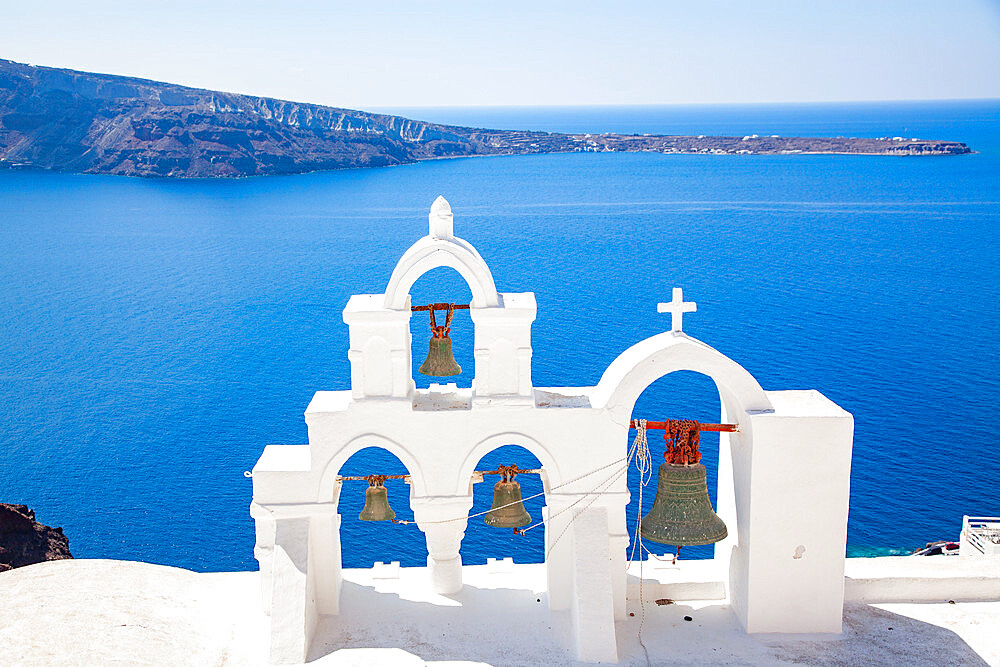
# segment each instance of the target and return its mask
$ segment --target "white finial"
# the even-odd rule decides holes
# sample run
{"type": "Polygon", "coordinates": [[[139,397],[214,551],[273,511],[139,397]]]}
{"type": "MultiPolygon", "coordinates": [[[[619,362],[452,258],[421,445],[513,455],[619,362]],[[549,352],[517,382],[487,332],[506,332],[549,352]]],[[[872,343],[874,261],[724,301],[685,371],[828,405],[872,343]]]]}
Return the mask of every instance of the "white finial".
{"type": "Polygon", "coordinates": [[[431,237],[438,238],[449,239],[453,237],[453,215],[449,202],[442,196],[438,196],[431,206],[429,217],[429,233],[431,237]]]}
{"type": "Polygon", "coordinates": [[[682,321],[683,313],[696,311],[696,302],[683,302],[682,288],[674,287],[672,293],[672,301],[667,303],[659,303],[657,306],[657,312],[662,313],[668,312],[672,314],[671,328],[672,332],[682,332],[682,321]]]}

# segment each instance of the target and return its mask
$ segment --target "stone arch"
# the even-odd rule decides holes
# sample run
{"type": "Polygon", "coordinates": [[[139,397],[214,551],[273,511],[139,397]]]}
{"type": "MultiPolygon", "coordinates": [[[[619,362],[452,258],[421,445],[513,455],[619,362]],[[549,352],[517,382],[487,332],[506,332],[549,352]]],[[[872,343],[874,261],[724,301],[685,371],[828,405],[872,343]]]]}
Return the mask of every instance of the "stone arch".
{"type": "Polygon", "coordinates": [[[456,270],[469,285],[472,295],[472,306],[477,307],[496,307],[500,305],[500,299],[491,272],[483,259],[471,244],[457,237],[437,238],[427,236],[418,241],[406,251],[394,268],[385,292],[383,307],[393,310],[402,310],[406,308],[410,288],[422,275],[435,268],[444,266],[456,270]]]}
{"type": "MultiPolygon", "coordinates": [[[[646,418],[653,421],[674,418],[694,419],[698,421],[711,423],[730,420],[720,417],[720,412],[725,413],[718,385],[710,376],[698,371],[678,370],[660,377],[649,384],[638,396],[631,415],[632,419],[646,418]],[[644,405],[644,399],[652,399],[661,404],[656,406],[644,405]]],[[[660,465],[664,463],[664,431],[658,429],[647,432],[647,443],[651,456],[651,472],[644,485],[635,465],[630,466],[627,483],[630,496],[626,508],[626,523],[633,543],[637,528],[636,513],[639,508],[639,492],[643,494],[642,515],[649,513],[659,486],[658,474],[660,465]]],[[[718,497],[726,498],[732,495],[726,484],[732,485],[731,477],[721,471],[729,451],[731,433],[703,432],[700,436],[701,463],[706,466],[707,480],[712,505],[718,512],[718,497]],[[714,499],[710,490],[717,486],[718,494],[714,499]]],[[[630,430],[625,440],[626,446],[631,447],[638,431],[630,430]]],[[[645,545],[655,552],[668,549],[664,544],[649,543],[645,545]]],[[[736,526],[727,521],[730,534],[736,535],[736,526]]]]}
{"type": "Polygon", "coordinates": [[[417,458],[408,449],[391,438],[375,433],[367,433],[355,437],[339,450],[336,455],[327,462],[323,469],[318,487],[316,502],[325,503],[336,497],[337,485],[337,478],[342,467],[353,455],[365,448],[378,448],[390,452],[404,465],[410,478],[412,492],[416,495],[423,495],[427,494],[425,477],[417,458]]]}
{"type": "MultiPolygon", "coordinates": [[[[732,455],[734,447],[745,452],[752,449],[753,433],[743,416],[750,412],[773,412],[773,406],[755,378],[739,364],[707,345],[682,333],[667,332],[642,340],[619,355],[606,370],[591,397],[593,407],[608,410],[613,420],[626,429],[636,402],[641,393],[659,378],[679,370],[688,370],[707,376],[713,380],[719,392],[723,421],[743,423],[740,432],[728,434],[729,447],[725,447],[720,439],[717,510],[729,529],[729,536],[715,547],[716,559],[728,565],[746,533],[741,525],[740,516],[746,518],[747,508],[745,500],[739,509],[737,497],[744,497],[748,491],[749,465],[744,455],[738,459],[732,455]]],[[[733,580],[731,576],[728,590],[732,594],[733,580]]]]}
{"type": "Polygon", "coordinates": [[[511,431],[492,435],[480,441],[468,453],[459,470],[459,475],[456,488],[456,495],[470,495],[469,484],[476,466],[483,457],[498,448],[507,445],[513,445],[521,447],[529,452],[537,458],[545,471],[542,477],[543,486],[547,495],[551,488],[559,486],[563,481],[556,462],[556,458],[536,439],[523,433],[511,431]]]}
{"type": "Polygon", "coordinates": [[[773,412],[773,408],[764,391],[754,377],[740,365],[706,344],[683,334],[667,332],[644,339],[626,350],[614,360],[605,372],[592,395],[592,406],[609,410],[614,421],[623,425],[628,424],[637,398],[648,386],[661,377],[679,370],[693,371],[710,377],[717,384],[724,409],[731,419],[738,419],[747,411],[773,412]]]}

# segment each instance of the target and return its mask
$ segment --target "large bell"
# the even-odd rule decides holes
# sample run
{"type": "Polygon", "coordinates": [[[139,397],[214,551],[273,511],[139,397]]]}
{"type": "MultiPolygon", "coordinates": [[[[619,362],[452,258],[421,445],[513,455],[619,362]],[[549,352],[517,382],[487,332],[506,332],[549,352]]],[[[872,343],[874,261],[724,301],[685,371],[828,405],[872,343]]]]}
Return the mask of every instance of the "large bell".
{"type": "Polygon", "coordinates": [[[421,374],[438,377],[459,375],[462,371],[460,365],[455,361],[452,350],[452,340],[445,336],[441,337],[435,336],[430,339],[427,358],[419,368],[421,374]]]}
{"type": "Polygon", "coordinates": [[[664,463],[659,466],[659,477],[656,495],[650,512],[640,521],[640,537],[659,543],[679,547],[712,544],[722,540],[729,535],[725,523],[713,510],[708,493],[705,465],[699,463],[684,465],[664,463]]]}
{"type": "Polygon", "coordinates": [[[388,502],[387,491],[382,482],[370,480],[370,485],[366,492],[366,499],[364,507],[358,518],[363,521],[383,521],[395,519],[395,514],[388,502]]]}
{"type": "Polygon", "coordinates": [[[520,484],[505,476],[502,480],[496,483],[494,487],[494,498],[491,510],[487,512],[484,518],[485,523],[491,526],[501,528],[518,528],[531,523],[531,518],[524,507],[521,495],[520,484]]]}

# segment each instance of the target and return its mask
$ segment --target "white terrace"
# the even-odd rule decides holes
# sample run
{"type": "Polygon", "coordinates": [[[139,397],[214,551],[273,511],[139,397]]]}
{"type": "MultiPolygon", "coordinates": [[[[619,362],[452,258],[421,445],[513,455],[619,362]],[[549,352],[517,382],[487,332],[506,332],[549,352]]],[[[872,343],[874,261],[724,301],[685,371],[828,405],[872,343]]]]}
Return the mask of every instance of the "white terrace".
{"type": "MultiPolygon", "coordinates": [[[[270,615],[270,659],[276,663],[306,660],[318,623],[327,635],[377,604],[354,589],[345,597],[338,508],[341,466],[353,454],[366,447],[383,447],[401,460],[409,474],[411,509],[427,543],[427,576],[407,586],[425,586],[424,596],[460,596],[470,568],[463,568],[459,552],[472,503],[475,466],[484,455],[503,445],[523,446],[541,461],[545,501],[546,559],[537,598],[546,606],[555,632],[568,634],[552,643],[570,642],[579,661],[616,662],[619,658],[617,630],[628,625],[629,580],[656,587],[670,572],[650,572],[648,580],[626,572],[626,469],[630,420],[636,399],[656,379],[679,370],[697,371],[715,380],[722,403],[721,421],[738,424],[738,432],[721,434],[717,510],[728,526],[730,537],[715,546],[715,560],[702,565],[700,596],[727,597],[735,625],[747,633],[840,633],[843,619],[845,551],[854,418],[817,391],[765,391],[742,366],[682,331],[682,314],[695,310],[675,288],[673,301],[657,308],[672,315],[671,329],[624,350],[594,387],[533,387],[531,377],[531,325],[537,315],[534,294],[498,292],[487,264],[471,244],[453,235],[452,209],[439,197],[430,211],[430,233],[407,250],[391,274],[384,294],[352,296],[342,315],[350,330],[351,389],[317,392],[306,412],[309,445],[267,446],[253,470],[253,503],[264,610],[270,615]],[[418,391],[412,377],[409,289],[422,274],[441,266],[452,267],[467,280],[473,296],[470,311],[475,330],[475,380],[471,389],[437,385],[418,391]]],[[[524,611],[537,618],[534,594],[524,611]]],[[[499,591],[482,590],[479,597],[499,596],[499,591]]]]}

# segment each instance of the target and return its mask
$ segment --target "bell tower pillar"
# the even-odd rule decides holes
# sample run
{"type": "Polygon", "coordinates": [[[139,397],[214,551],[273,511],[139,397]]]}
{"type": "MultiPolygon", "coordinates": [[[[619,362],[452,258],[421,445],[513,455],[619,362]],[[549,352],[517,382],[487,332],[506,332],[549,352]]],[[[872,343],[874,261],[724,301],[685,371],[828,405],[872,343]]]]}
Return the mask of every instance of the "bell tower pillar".
{"type": "Polygon", "coordinates": [[[457,593],[462,587],[462,560],[459,552],[468,522],[468,515],[473,503],[472,495],[467,497],[445,497],[411,498],[410,502],[417,525],[425,535],[428,552],[427,562],[434,592],[441,594],[457,593]]]}
{"type": "Polygon", "coordinates": [[[537,307],[534,293],[501,293],[499,307],[469,309],[475,328],[475,382],[473,396],[473,404],[490,403],[502,398],[507,402],[518,402],[533,404],[534,398],[531,376],[531,325],[536,316],[537,307]]]}
{"type": "Polygon", "coordinates": [[[411,336],[409,323],[411,315],[410,302],[407,295],[403,309],[391,309],[383,306],[383,295],[353,295],[343,312],[343,320],[349,326],[350,346],[348,354],[351,367],[351,393],[354,400],[369,398],[392,399],[411,399],[415,386],[412,377],[411,336]]]}

